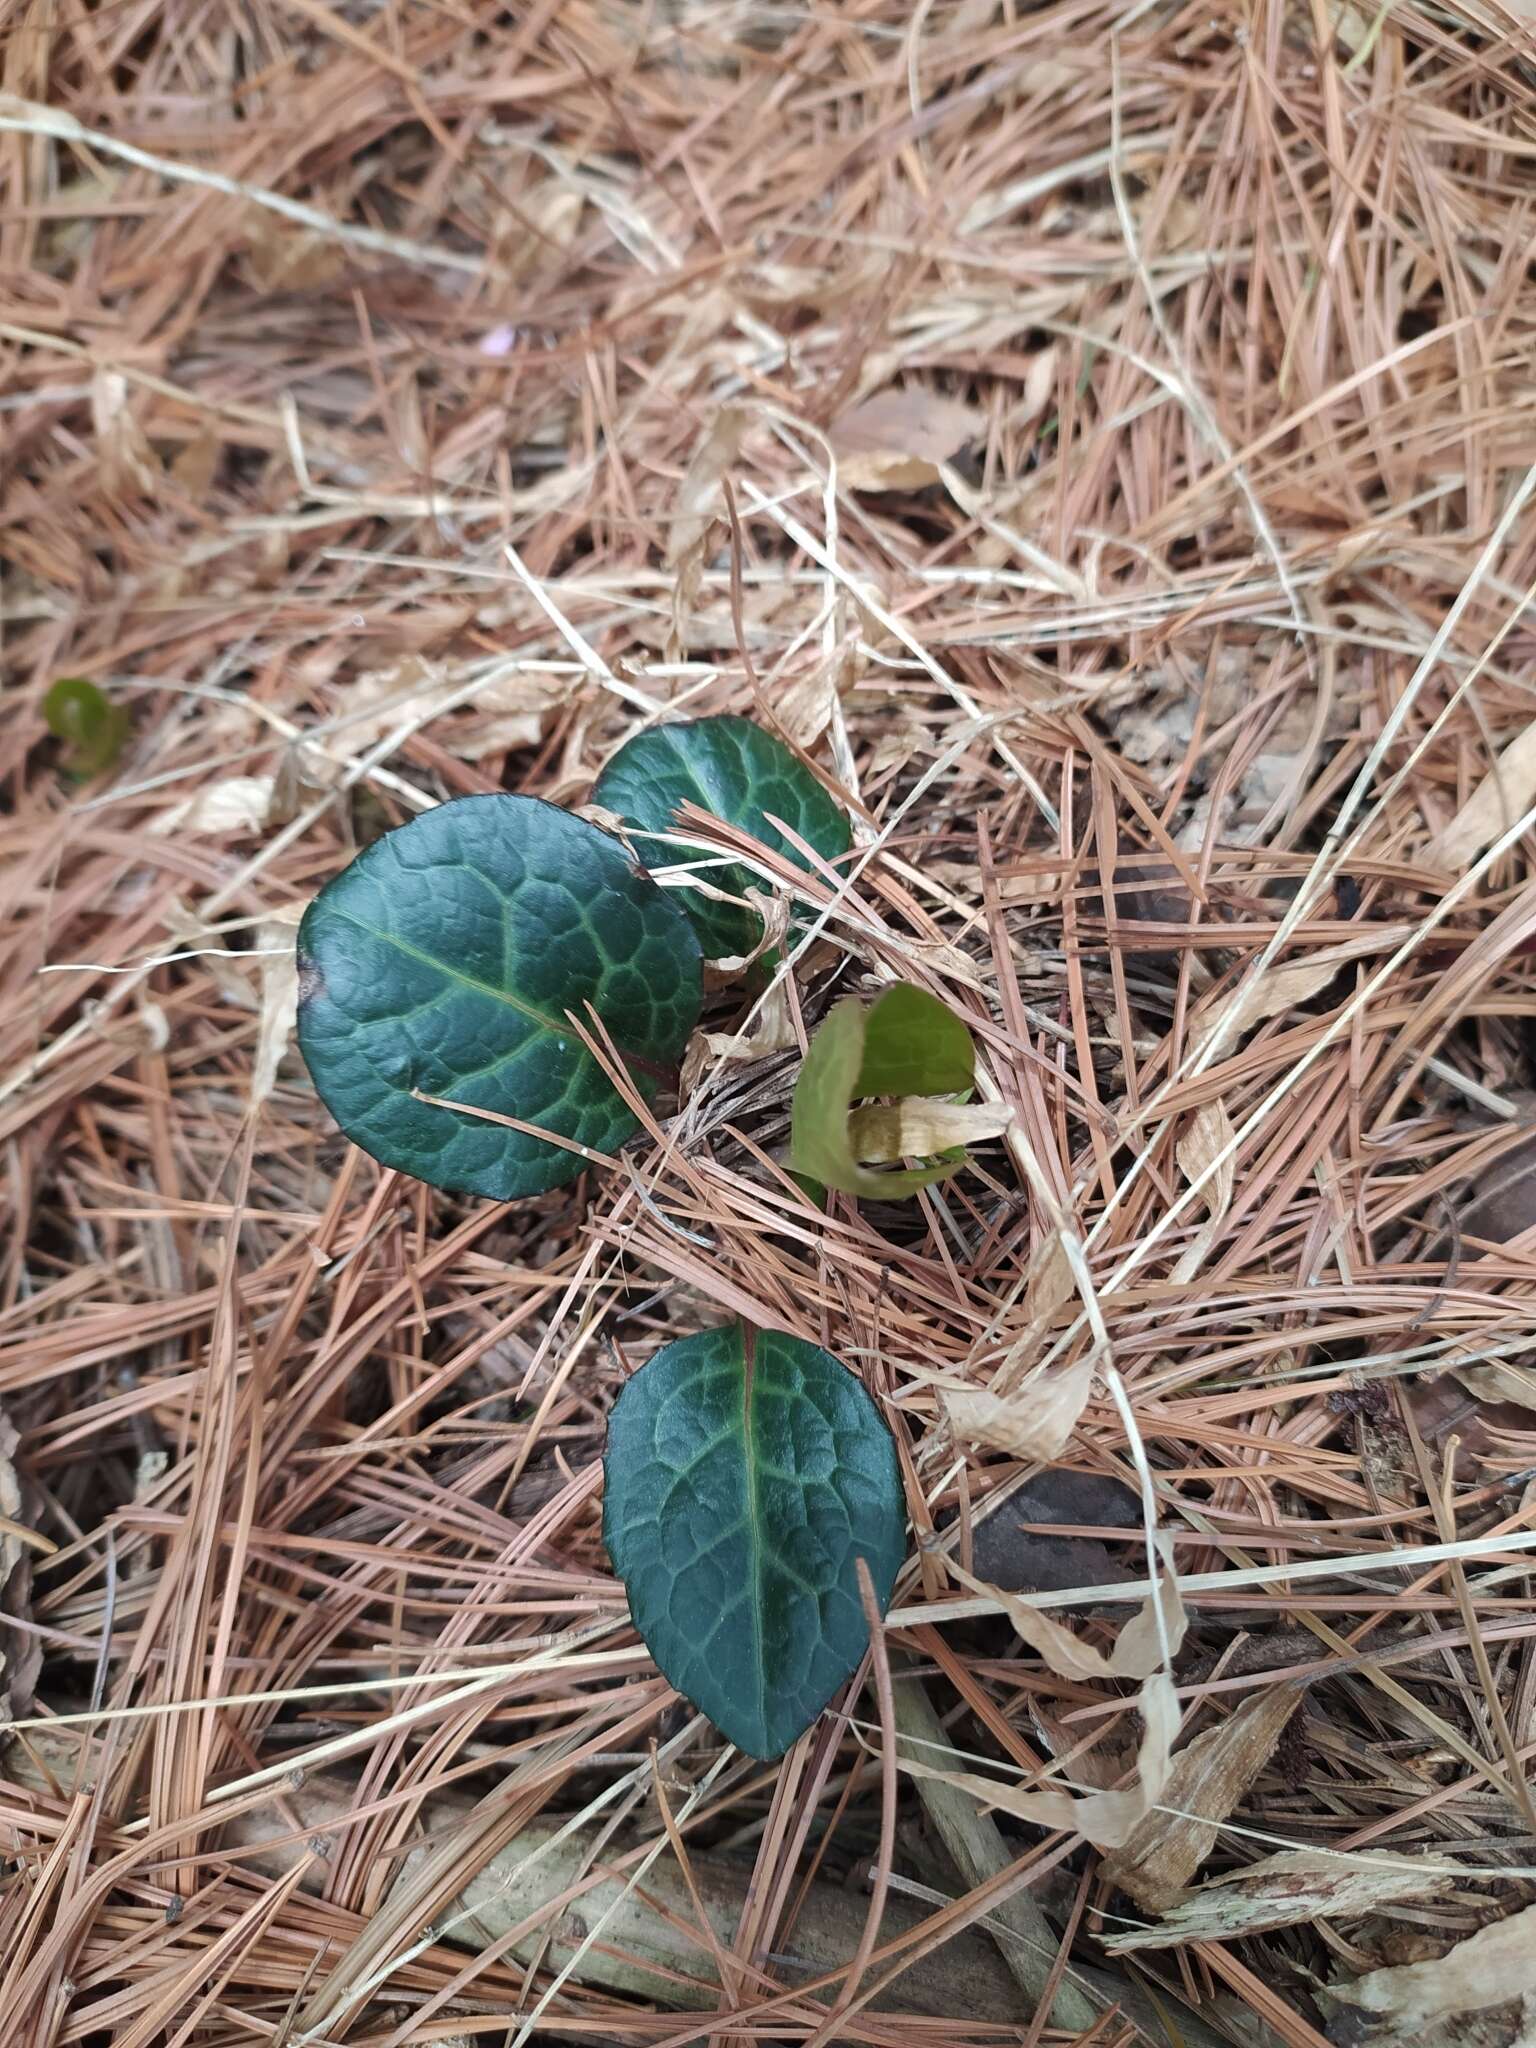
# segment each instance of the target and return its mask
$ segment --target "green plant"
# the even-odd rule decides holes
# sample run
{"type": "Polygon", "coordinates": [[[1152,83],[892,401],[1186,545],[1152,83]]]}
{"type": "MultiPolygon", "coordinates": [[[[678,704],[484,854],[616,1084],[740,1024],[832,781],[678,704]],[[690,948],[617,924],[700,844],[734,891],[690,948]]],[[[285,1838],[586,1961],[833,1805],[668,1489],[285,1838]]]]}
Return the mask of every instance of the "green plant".
{"type": "MultiPolygon", "coordinates": [[[[308,907],[298,935],[299,1041],[319,1093],[346,1134],[377,1159],[447,1190],[510,1200],[547,1191],[608,1154],[638,1127],[631,1090],[649,1102],[677,1066],[702,1004],[702,945],[749,952],[762,934],[757,914],[658,886],[612,834],[535,798],[494,794],[446,802],[369,845],[308,907]]],[[[606,1466],[605,1537],[639,1629],[661,1670],[748,1753],[777,1755],[811,1723],[868,1646],[856,1559],[866,1559],[882,1613],[904,1551],[903,1495],[893,1439],[857,1377],[811,1343],[738,1323],[666,1346],[627,1384],[612,1413],[606,1466]]],[[[644,831],[667,831],[679,800],[698,801],[796,859],[763,814],[770,809],[828,858],[848,847],[847,823],[812,777],[778,742],[733,718],[647,732],[616,755],[597,794],[644,831]]],[[[970,1076],[970,1036],[942,1006],[915,990],[893,990],[853,1027],[870,1093],[965,1085],[970,1076]]],[[[733,865],[720,885],[738,894],[751,878],[733,865]]],[[[846,1139],[848,1102],[827,1109],[846,1139]]]]}
{"type": "MultiPolygon", "coordinates": [[[[676,812],[685,801],[738,828],[797,867],[808,870],[807,860],[771,820],[778,819],[828,863],[847,853],[851,842],[847,814],[787,747],[761,728],[740,717],[721,716],[643,730],[616,752],[597,781],[593,800],[635,831],[638,856],[651,870],[686,864],[695,855],[652,835],[676,833],[676,812]]],[[[679,891],[679,901],[693,922],[707,959],[750,955],[762,938],[762,920],[754,911],[689,888],[679,891]]],[[[764,885],[738,862],[699,869],[698,880],[737,899],[764,885]]]]}
{"type": "Polygon", "coordinates": [[[490,794],[448,802],[382,837],[323,889],[304,915],[298,935],[299,1041],[317,1089],[344,1131],[374,1157],[444,1189],[511,1201],[554,1188],[581,1172],[588,1153],[610,1154],[639,1124],[588,1042],[600,1028],[641,1096],[650,1100],[679,1061],[702,1001],[700,950],[691,927],[665,894],[634,868],[617,838],[537,798],[490,794]]]}
{"type": "Polygon", "coordinates": [[[866,1198],[901,1198],[952,1174],[967,1159],[963,1148],[927,1142],[905,1104],[854,1110],[854,1101],[877,1096],[924,1098],[959,1095],[969,1090],[974,1078],[974,1046],[965,1024],[939,1000],[910,985],[898,984],[885,991],[867,1010],[856,998],[845,998],[831,1010],[812,1040],[796,1084],[791,1112],[791,1166],[798,1179],[866,1198]],[[917,1156],[932,1150],[941,1155],[921,1167],[870,1169],[860,1159],[917,1156]]]}
{"type": "Polygon", "coordinates": [[[113,766],[121,753],[131,726],[126,708],[109,700],[97,685],[82,677],[57,679],[43,697],[42,713],[51,735],[65,744],[65,762],[70,771],[83,779],[92,778],[113,766]]]}
{"type": "Polygon", "coordinates": [[[612,1411],[605,1464],[604,1542],[628,1594],[633,1619],[662,1673],[743,1750],[762,1759],[780,1754],[810,1725],[862,1656],[869,1640],[854,1561],[864,1557],[883,1613],[905,1550],[903,1493],[894,1441],[861,1382],[826,1352],[802,1340],[735,1324],[671,1342],[628,1381],[612,1411]]]}

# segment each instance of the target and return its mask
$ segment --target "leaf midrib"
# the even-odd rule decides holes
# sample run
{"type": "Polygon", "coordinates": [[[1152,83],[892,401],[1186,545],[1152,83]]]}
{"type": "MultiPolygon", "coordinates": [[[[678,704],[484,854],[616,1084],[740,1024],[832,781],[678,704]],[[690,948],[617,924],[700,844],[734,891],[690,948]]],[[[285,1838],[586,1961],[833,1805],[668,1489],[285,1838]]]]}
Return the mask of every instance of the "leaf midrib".
{"type": "Polygon", "coordinates": [[[569,1034],[570,1024],[562,1024],[510,992],[466,973],[445,961],[395,934],[373,925],[340,906],[331,906],[332,913],[365,934],[436,970],[448,980],[502,1002],[541,1026],[552,1035],[569,1034]]]}
{"type": "Polygon", "coordinates": [[[765,1628],[763,1607],[764,1541],[753,1430],[753,1399],[756,1364],[757,1332],[743,1321],[739,1325],[742,1359],[743,1403],[743,1430],[749,1531],[751,1544],[750,1602],[757,1671],[757,1709],[760,1732],[767,1738],[767,1693],[765,1628]]]}

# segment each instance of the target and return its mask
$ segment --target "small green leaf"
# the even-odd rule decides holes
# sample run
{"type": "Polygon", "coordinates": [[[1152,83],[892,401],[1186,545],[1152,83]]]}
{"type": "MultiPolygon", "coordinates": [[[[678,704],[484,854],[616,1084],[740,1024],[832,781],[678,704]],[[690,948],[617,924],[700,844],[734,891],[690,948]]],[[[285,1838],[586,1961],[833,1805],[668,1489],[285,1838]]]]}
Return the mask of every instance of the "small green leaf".
{"type": "Polygon", "coordinates": [[[904,1498],[894,1440],[863,1384],[823,1349],[781,1333],[753,1331],[738,1323],[668,1344],[628,1381],[611,1413],[605,1464],[604,1538],[637,1627],[662,1673],[748,1755],[777,1757],[809,1727],[863,1655],[869,1639],[855,1568],[859,1555],[868,1563],[881,1613],[886,1609],[905,1550],[904,1498]]]}
{"type": "MultiPolygon", "coordinates": [[[[798,867],[808,864],[767,818],[776,816],[829,863],[846,854],[852,841],[847,815],[786,746],[760,727],[741,717],[722,716],[646,729],[621,747],[605,767],[594,789],[594,801],[643,834],[676,832],[678,807],[685,801],[739,828],[798,867]]],[[[762,920],[751,910],[719,902],[692,887],[675,893],[693,921],[708,959],[749,955],[762,938],[762,920]]],[[[708,856],[654,838],[636,838],[636,853],[652,871],[705,860],[708,856]]],[[[699,880],[738,898],[766,884],[738,863],[698,868],[699,880]]]]}
{"type": "Polygon", "coordinates": [[[901,1199],[954,1173],[967,1160],[964,1151],[952,1151],[920,1168],[872,1170],[858,1164],[849,1133],[854,1099],[871,1093],[952,1093],[971,1085],[975,1056],[966,1026],[934,998],[917,989],[900,985],[884,993],[867,1013],[855,997],[836,1004],[812,1039],[796,1084],[791,1109],[791,1169],[847,1193],[867,1198],[901,1199]]]}
{"type": "Polygon", "coordinates": [[[701,1005],[702,959],[690,923],[611,835],[534,797],[486,794],[448,802],[382,837],[328,884],[307,910],[299,931],[299,1041],[319,1093],[346,1134],[374,1157],[444,1189],[511,1201],[559,1186],[584,1169],[581,1152],[439,1104],[447,1100],[508,1116],[606,1154],[634,1132],[637,1122],[567,1019],[573,1012],[590,1032],[589,1002],[647,1101],[679,1059],[701,1005]]]}
{"type": "Polygon", "coordinates": [[[112,702],[95,684],[81,677],[59,678],[45,694],[41,710],[51,735],[67,744],[67,762],[72,772],[89,779],[108,770],[120,756],[131,726],[126,707],[112,702]]]}
{"type": "Polygon", "coordinates": [[[956,1094],[971,1087],[974,1079],[974,1045],[966,1025],[951,1009],[927,992],[910,984],[895,984],[880,995],[865,1016],[863,1053],[854,1092],[857,1097],[956,1094]]]}

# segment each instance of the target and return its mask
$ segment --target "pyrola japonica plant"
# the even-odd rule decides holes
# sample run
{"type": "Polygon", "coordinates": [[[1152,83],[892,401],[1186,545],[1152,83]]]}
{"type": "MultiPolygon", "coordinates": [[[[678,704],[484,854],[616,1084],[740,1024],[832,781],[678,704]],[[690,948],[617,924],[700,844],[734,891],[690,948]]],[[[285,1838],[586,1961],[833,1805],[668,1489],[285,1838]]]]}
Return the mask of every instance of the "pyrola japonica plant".
{"type": "MultiPolygon", "coordinates": [[[[318,1091],[345,1134],[376,1159],[445,1191],[510,1202],[550,1191],[611,1156],[640,1126],[614,1072],[648,1105],[672,1085],[703,1002],[703,961],[751,955],[765,938],[749,869],[687,845],[684,804],[717,817],[801,870],[838,861],[851,847],[847,814],[795,752],[749,720],[725,716],[647,729],[618,750],[593,792],[624,838],[534,797],[498,793],[451,800],[382,836],[323,888],[299,927],[299,1042],[318,1091]]],[[[745,1752],[775,1757],[807,1729],[863,1657],[869,1634],[857,1568],[863,1558],[883,1614],[905,1551],[905,1512],[895,1441],[864,1384],[827,1352],[794,1336],[735,1322],[666,1345],[629,1379],[610,1414],[603,1535],[638,1629],[662,1673],[745,1752]]],[[[964,1153],[885,1170],[860,1165],[887,1110],[853,1107],[863,1097],[963,1094],[971,1085],[973,1047],[963,1023],[924,991],[896,985],[867,1009],[854,998],[837,1003],[813,1040],[794,1092],[790,1162],[805,1189],[897,1198],[955,1170],[964,1153]]]]}

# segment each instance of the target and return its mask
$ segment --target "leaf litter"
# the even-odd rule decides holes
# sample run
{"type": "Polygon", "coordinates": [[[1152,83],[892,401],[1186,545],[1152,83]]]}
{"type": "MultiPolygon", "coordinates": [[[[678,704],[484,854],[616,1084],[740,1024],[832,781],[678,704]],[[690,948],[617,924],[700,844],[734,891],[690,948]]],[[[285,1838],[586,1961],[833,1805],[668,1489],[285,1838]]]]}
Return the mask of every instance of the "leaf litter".
{"type": "Polygon", "coordinates": [[[1520,1123],[1532,1068],[1529,368],[1536,308],[1517,233],[1534,90],[1531,30],[1473,7],[1164,8],[627,9],[581,0],[519,18],[475,0],[460,8],[231,10],[205,33],[54,11],[9,39],[0,139],[9,302],[0,339],[9,475],[0,564],[7,628],[0,1114],[12,1231],[0,1262],[0,1395],[14,1430],[4,1645],[18,1728],[0,1753],[0,2007],[17,2042],[556,2039],[814,2038],[847,1988],[865,1914],[825,1907],[883,1859],[872,1706],[854,1691],[773,1771],[724,1751],[666,1690],[631,1631],[599,1537],[602,1424],[626,1371],[726,1309],[855,1361],[899,1437],[914,1541],[886,1638],[918,1679],[991,1832],[928,1833],[922,1780],[903,1776],[887,1913],[839,2033],[862,2044],[1094,2037],[1314,2048],[1324,2030],[1510,2048],[1520,2029],[1531,1842],[1509,1769],[1531,1737],[1531,1411],[1517,1402],[1532,1325],[1521,1173],[1500,1176],[1484,1117],[1520,1123]],[[512,790],[579,807],[611,752],[649,722],[723,712],[784,725],[842,791],[858,851],[835,880],[757,862],[767,892],[819,932],[790,973],[712,990],[684,1100],[662,1099],[615,1170],[521,1208],[433,1197],[344,1147],[291,1048],[283,932],[362,843],[451,797],[512,790]],[[843,994],[909,979],[968,1020],[977,1097],[1007,1125],[937,1189],[812,1216],[783,1178],[794,1051],[843,994]],[[1030,1490],[1070,1472],[1140,1494],[1140,1454],[1189,1619],[1171,1674],[1067,1676],[947,1569],[1060,1604],[1103,1664],[1144,1535],[1030,1490]],[[1126,1892],[1093,1846],[1005,1810],[1009,1792],[1144,1803],[1150,1868],[1206,1880],[1125,1949],[1126,1892]],[[517,1895],[527,1929],[466,1948],[441,1916],[565,1828],[559,1884],[517,1895]],[[90,682],[112,718],[89,783],[43,708],[64,678],[90,682]],[[1238,1748],[1220,1800],[1177,1797],[1180,1760],[1238,1748]],[[1306,1691],[1305,1719],[1266,1745],[1260,1706],[1306,1691]],[[298,1878],[252,1842],[257,1822],[312,1859],[298,1878]]]}

